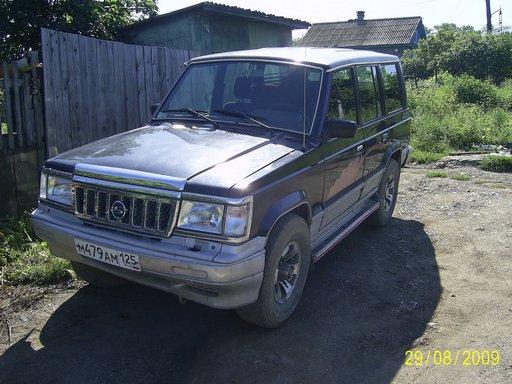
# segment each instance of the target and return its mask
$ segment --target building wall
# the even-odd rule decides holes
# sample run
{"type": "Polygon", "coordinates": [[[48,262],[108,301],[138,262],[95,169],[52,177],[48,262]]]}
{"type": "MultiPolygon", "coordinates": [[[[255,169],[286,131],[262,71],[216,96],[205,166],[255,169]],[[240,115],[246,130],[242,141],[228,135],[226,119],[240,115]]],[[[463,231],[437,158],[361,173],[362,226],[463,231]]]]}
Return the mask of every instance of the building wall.
{"type": "Polygon", "coordinates": [[[127,31],[120,36],[121,40],[128,43],[142,45],[151,45],[166,46],[177,49],[192,49],[194,39],[193,33],[195,21],[190,15],[184,15],[180,16],[176,16],[171,23],[166,21],[164,22],[156,21],[146,26],[142,26],[136,29],[127,31]]]}
{"type": "Polygon", "coordinates": [[[292,30],[287,27],[254,21],[248,21],[248,19],[235,16],[197,13],[178,16],[164,21],[156,21],[140,28],[125,32],[121,37],[123,41],[134,44],[167,46],[174,48],[194,50],[203,54],[268,47],[290,46],[292,41],[292,30]]]}
{"type": "Polygon", "coordinates": [[[249,49],[250,45],[248,29],[248,24],[246,20],[237,17],[218,15],[210,15],[208,18],[211,43],[211,51],[205,53],[214,53],[238,50],[249,49]]]}
{"type": "Polygon", "coordinates": [[[292,31],[288,28],[277,25],[272,25],[270,26],[263,23],[255,23],[248,23],[249,37],[249,43],[251,48],[277,47],[292,46],[292,31]]]}

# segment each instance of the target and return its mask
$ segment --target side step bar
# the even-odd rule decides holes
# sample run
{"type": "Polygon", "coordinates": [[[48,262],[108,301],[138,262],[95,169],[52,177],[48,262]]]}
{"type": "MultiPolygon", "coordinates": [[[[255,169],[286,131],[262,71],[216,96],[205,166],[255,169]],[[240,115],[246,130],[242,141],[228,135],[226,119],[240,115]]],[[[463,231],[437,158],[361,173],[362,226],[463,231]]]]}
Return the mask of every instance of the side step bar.
{"type": "Polygon", "coordinates": [[[322,243],[315,247],[312,251],[313,262],[317,262],[320,259],[338,243],[357,227],[361,223],[376,210],[380,207],[381,203],[380,202],[370,201],[363,209],[350,220],[346,223],[340,227],[341,228],[328,238],[322,243]]]}

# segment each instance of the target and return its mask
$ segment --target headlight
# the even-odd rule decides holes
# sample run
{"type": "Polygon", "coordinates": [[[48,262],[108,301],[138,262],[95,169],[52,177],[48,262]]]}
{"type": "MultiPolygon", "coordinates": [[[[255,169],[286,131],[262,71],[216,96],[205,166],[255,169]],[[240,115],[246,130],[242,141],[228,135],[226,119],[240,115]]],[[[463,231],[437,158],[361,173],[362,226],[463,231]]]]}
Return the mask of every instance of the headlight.
{"type": "Polygon", "coordinates": [[[189,201],[182,201],[178,224],[178,228],[183,229],[218,234],[222,234],[222,223],[224,207],[223,205],[213,204],[201,202],[189,201]]]}
{"type": "Polygon", "coordinates": [[[43,173],[41,176],[40,194],[40,198],[46,199],[52,201],[62,204],[67,205],[72,205],[72,180],[64,178],[53,175],[47,175],[43,173]]]}
{"type": "Polygon", "coordinates": [[[224,230],[224,234],[227,236],[236,237],[240,237],[246,234],[250,217],[250,205],[248,204],[238,206],[227,206],[225,223],[224,230]]]}
{"type": "Polygon", "coordinates": [[[40,192],[39,197],[42,199],[46,199],[47,197],[47,176],[45,173],[41,173],[40,182],[40,192]]]}
{"type": "Polygon", "coordinates": [[[182,202],[177,227],[180,229],[209,233],[234,238],[240,238],[248,233],[249,225],[251,218],[251,203],[240,205],[228,205],[184,200],[182,202]]]}

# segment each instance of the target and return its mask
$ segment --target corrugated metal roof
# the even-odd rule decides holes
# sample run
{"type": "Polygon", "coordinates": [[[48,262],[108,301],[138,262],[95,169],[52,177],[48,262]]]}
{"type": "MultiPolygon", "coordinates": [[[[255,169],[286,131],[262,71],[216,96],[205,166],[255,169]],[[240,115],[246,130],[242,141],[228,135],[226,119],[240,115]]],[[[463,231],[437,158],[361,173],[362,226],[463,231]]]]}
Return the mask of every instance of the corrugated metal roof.
{"type": "Polygon", "coordinates": [[[352,20],[341,22],[337,22],[313,24],[300,42],[299,46],[318,47],[371,47],[387,45],[397,45],[410,44],[416,30],[420,25],[421,29],[420,33],[424,34],[424,31],[421,17],[406,17],[402,18],[376,19],[364,20],[364,25],[359,25],[358,20],[352,20]]]}
{"type": "Polygon", "coordinates": [[[182,13],[204,12],[228,15],[237,16],[263,22],[287,26],[293,29],[303,29],[308,28],[311,24],[305,21],[268,14],[258,11],[206,1],[194,5],[171,12],[151,17],[142,21],[130,25],[124,28],[127,30],[149,25],[154,22],[172,18],[182,13]]]}

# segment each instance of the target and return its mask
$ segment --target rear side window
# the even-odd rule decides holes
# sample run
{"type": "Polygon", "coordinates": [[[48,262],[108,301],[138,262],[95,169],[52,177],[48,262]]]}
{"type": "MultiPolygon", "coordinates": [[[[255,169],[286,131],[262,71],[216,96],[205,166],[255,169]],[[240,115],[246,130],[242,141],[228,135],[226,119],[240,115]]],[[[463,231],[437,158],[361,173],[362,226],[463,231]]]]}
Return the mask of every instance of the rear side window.
{"type": "Polygon", "coordinates": [[[396,64],[390,64],[388,65],[381,65],[381,71],[384,89],[386,112],[389,113],[396,110],[401,108],[402,106],[400,89],[398,79],[397,67],[396,64]]]}
{"type": "Polygon", "coordinates": [[[356,106],[352,70],[348,68],[343,69],[333,73],[331,93],[329,99],[329,105],[328,116],[352,121],[356,121],[356,106]]]}
{"type": "Polygon", "coordinates": [[[381,111],[376,66],[364,66],[362,67],[356,67],[355,70],[358,90],[360,97],[361,124],[376,118],[381,115],[381,111]]]}

